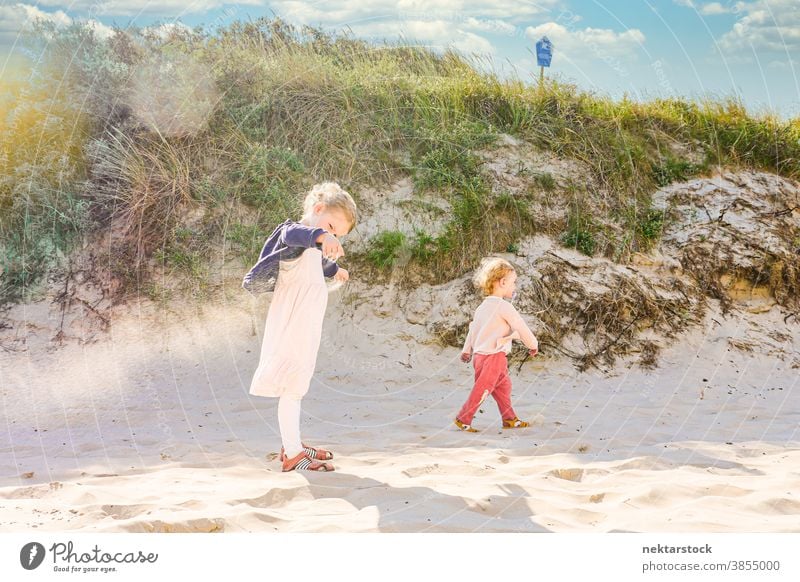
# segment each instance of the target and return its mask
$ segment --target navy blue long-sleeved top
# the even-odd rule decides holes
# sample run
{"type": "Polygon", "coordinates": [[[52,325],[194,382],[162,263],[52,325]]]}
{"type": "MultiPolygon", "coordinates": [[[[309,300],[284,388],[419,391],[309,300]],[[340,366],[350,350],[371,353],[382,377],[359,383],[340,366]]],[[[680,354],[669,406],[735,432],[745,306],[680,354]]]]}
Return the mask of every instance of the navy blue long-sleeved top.
{"type": "MultiPolygon", "coordinates": [[[[281,260],[289,260],[299,257],[306,248],[321,247],[315,241],[326,230],[316,227],[310,227],[290,220],[286,220],[278,226],[267,239],[261,251],[258,262],[253,266],[245,276],[241,286],[252,294],[257,294],[274,291],[281,260]]],[[[333,277],[339,269],[338,264],[323,257],[322,261],[323,273],[325,277],[333,277]]]]}

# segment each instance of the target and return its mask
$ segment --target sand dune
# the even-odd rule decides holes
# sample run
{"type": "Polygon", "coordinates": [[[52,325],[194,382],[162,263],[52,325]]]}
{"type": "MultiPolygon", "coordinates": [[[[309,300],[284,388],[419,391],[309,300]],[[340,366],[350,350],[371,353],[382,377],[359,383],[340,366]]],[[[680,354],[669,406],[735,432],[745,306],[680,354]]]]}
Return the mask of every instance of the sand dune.
{"type": "MultiPolygon", "coordinates": [[[[483,431],[474,435],[457,432],[450,422],[470,387],[471,369],[458,360],[458,350],[425,342],[424,328],[376,309],[377,301],[353,302],[374,292],[353,283],[331,297],[316,378],[304,403],[303,439],[336,450],[335,474],[282,474],[277,458],[276,402],[246,394],[257,359],[266,305],[235,301],[169,314],[149,304],[116,319],[105,340],[69,342],[55,350],[45,342],[22,351],[1,353],[3,430],[0,437],[0,530],[173,532],[312,531],[462,532],[523,531],[799,531],[800,506],[800,408],[795,338],[783,342],[781,357],[757,347],[777,328],[796,338],[796,330],[777,313],[723,316],[711,310],[704,325],[664,350],[659,368],[649,372],[628,361],[609,369],[579,373],[570,363],[545,355],[512,372],[516,408],[535,425],[520,431],[501,431],[495,404],[487,402],[474,424],[483,431]],[[756,348],[745,352],[730,345],[737,338],[756,348]]],[[[47,310],[38,310],[41,327],[48,326],[47,310]]],[[[34,320],[30,311],[9,314],[34,320]]]]}

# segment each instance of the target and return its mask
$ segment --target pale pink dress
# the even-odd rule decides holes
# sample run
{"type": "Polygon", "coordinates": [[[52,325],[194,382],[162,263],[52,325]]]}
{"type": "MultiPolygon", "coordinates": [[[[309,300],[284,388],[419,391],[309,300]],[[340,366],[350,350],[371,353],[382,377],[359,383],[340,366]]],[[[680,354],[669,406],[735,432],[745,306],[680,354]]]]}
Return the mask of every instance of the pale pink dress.
{"type": "Polygon", "coordinates": [[[290,261],[281,261],[274,294],[268,311],[259,365],[251,382],[250,395],[277,397],[290,394],[299,398],[307,393],[314,370],[321,338],[322,325],[328,299],[328,292],[322,268],[322,254],[318,248],[309,248],[299,257],[290,261]]]}

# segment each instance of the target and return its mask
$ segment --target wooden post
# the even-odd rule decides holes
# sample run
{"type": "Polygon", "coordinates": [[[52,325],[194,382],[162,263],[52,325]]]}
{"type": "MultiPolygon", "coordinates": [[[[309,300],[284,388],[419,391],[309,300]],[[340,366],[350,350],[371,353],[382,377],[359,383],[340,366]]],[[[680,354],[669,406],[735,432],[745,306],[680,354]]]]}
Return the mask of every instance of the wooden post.
{"type": "Polygon", "coordinates": [[[540,87],[543,87],[544,75],[544,66],[540,67],[540,87]]]}

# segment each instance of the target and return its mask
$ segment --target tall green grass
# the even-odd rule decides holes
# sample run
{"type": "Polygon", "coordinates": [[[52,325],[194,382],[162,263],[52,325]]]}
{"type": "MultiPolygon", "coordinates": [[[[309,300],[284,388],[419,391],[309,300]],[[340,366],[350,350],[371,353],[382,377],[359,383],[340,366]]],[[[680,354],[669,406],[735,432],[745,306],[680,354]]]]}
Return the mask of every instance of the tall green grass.
{"type": "MultiPolygon", "coordinates": [[[[15,84],[3,81],[0,122],[0,244],[3,272],[0,300],[12,299],[53,266],[79,236],[115,228],[123,233],[118,268],[135,270],[135,282],[157,263],[181,265],[193,276],[203,276],[191,256],[213,261],[217,249],[240,255],[244,264],[256,258],[258,239],[284,217],[298,215],[302,191],[319,180],[338,180],[358,197],[359,187],[410,175],[417,189],[447,198],[453,211],[441,235],[417,234],[404,240],[412,263],[448,278],[471,268],[482,252],[512,248],[519,237],[542,227],[523,200],[494,195],[476,152],[491,147],[499,133],[510,133],[542,149],[583,162],[593,175],[597,186],[580,194],[586,205],[572,212],[576,216],[593,209],[603,215],[563,225],[565,242],[588,252],[602,252],[618,258],[656,243],[663,225],[652,212],[651,195],[658,187],[702,173],[717,165],[758,168],[800,178],[800,123],[750,114],[737,100],[658,99],[642,103],[599,96],[558,81],[539,87],[479,70],[471,60],[451,51],[442,53],[396,44],[369,44],[344,34],[333,35],[309,28],[297,29],[279,20],[261,19],[209,31],[176,29],[166,37],[129,29],[102,41],[86,27],[42,28],[30,40],[31,50],[42,56],[31,75],[15,84]],[[174,114],[181,131],[142,115],[141,102],[174,114]],[[595,229],[599,223],[614,222],[625,235],[612,239],[595,229]],[[176,237],[186,227],[199,236],[176,237]]],[[[564,195],[550,175],[529,176],[538,189],[550,196],[564,195]]],[[[379,250],[394,243],[389,238],[376,240],[372,263],[387,269],[392,261],[379,250]]]]}

